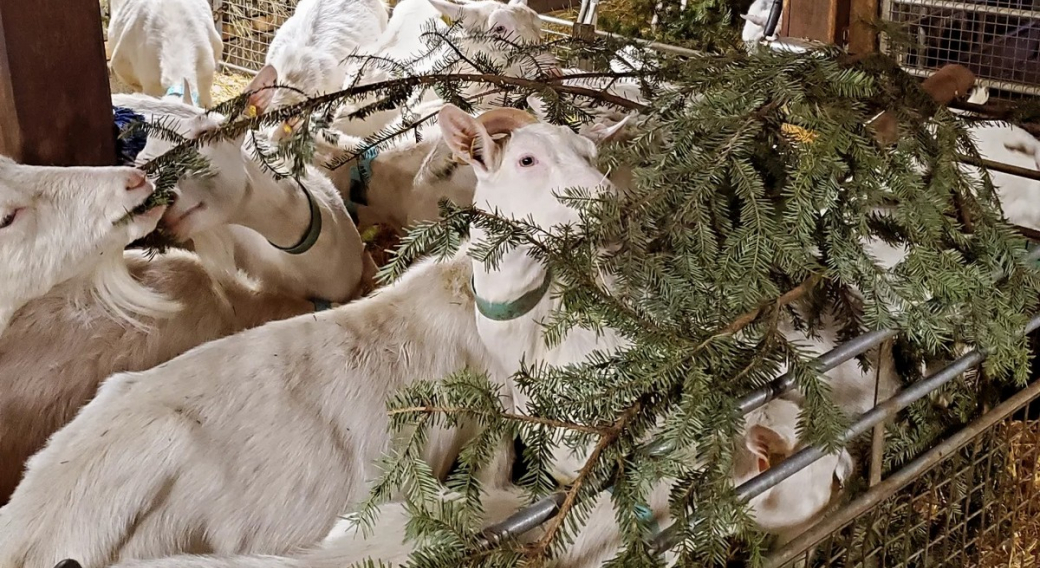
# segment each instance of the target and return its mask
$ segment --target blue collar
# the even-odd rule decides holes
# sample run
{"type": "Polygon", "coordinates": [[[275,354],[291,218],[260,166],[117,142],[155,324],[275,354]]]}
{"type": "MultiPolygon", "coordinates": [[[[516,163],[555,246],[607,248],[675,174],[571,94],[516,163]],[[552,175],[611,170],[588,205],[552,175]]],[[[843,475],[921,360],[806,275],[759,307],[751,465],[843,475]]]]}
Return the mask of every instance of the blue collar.
{"type": "Polygon", "coordinates": [[[482,316],[493,321],[510,321],[521,317],[527,314],[540,302],[547,292],[552,282],[552,271],[547,269],[542,283],[539,287],[528,292],[515,300],[504,302],[490,302],[480,297],[475,290],[475,286],[471,276],[471,285],[477,309],[482,316]]]}
{"type": "MultiPolygon", "coordinates": [[[[182,99],[184,95],[184,92],[182,88],[178,86],[172,86],[167,89],[165,96],[167,97],[174,96],[178,98],[178,99],[182,99]]],[[[192,93],[191,96],[194,105],[199,106],[198,96],[197,93],[192,93]]]]}
{"type": "Polygon", "coordinates": [[[332,309],[332,303],[328,301],[319,299],[312,299],[311,301],[314,306],[314,311],[317,312],[324,311],[332,309]]]}
{"type": "Polygon", "coordinates": [[[349,198],[346,203],[347,208],[356,225],[358,221],[356,211],[358,205],[368,205],[367,194],[368,186],[372,173],[371,163],[379,155],[379,149],[376,147],[371,147],[355,159],[354,164],[349,171],[350,180],[349,198]]]}
{"type": "Polygon", "coordinates": [[[113,106],[114,127],[117,133],[116,146],[121,165],[132,166],[136,163],[136,158],[146,145],[148,138],[147,129],[143,128],[138,129],[133,136],[124,136],[125,131],[135,122],[146,123],[145,117],[136,113],[131,109],[123,107],[113,106]]]}

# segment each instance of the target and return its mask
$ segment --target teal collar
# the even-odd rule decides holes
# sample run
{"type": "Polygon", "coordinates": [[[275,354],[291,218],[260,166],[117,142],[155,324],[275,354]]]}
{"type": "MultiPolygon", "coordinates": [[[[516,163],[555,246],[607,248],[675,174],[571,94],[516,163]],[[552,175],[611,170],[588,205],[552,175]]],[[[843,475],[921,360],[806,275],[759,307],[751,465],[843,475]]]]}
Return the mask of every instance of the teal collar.
{"type": "Polygon", "coordinates": [[[477,293],[471,277],[471,285],[477,309],[481,315],[488,319],[496,321],[510,321],[521,317],[527,314],[540,302],[547,292],[552,282],[552,272],[547,269],[542,283],[539,287],[528,292],[515,300],[504,302],[490,302],[481,298],[477,293]]]}
{"type": "MultiPolygon", "coordinates": [[[[645,524],[650,532],[651,537],[661,533],[658,522],[654,518],[653,512],[651,510],[648,506],[641,504],[636,504],[635,509],[635,516],[640,523],[645,524]]],[[[613,486],[607,488],[607,492],[613,493],[613,486]]]]}
{"type": "MultiPolygon", "coordinates": [[[[183,98],[184,93],[181,87],[174,86],[167,89],[165,96],[170,97],[176,97],[179,99],[183,98]]],[[[192,93],[191,96],[194,105],[199,107],[198,96],[196,93],[192,93]]]]}
{"type": "Polygon", "coordinates": [[[322,228],[322,221],[320,208],[310,191],[297,179],[296,181],[306,197],[309,205],[310,217],[309,225],[305,234],[297,244],[291,247],[284,248],[269,242],[274,247],[288,254],[296,255],[305,253],[311,249],[320,236],[322,228]]]}
{"type": "Polygon", "coordinates": [[[372,175],[371,163],[379,155],[379,149],[376,147],[371,147],[355,159],[355,162],[349,171],[350,179],[349,199],[346,205],[356,225],[357,221],[356,212],[357,205],[368,205],[367,195],[368,185],[372,175]]]}
{"type": "Polygon", "coordinates": [[[312,299],[311,301],[314,306],[314,311],[317,312],[328,310],[332,308],[332,303],[328,301],[319,299],[312,299]]]}

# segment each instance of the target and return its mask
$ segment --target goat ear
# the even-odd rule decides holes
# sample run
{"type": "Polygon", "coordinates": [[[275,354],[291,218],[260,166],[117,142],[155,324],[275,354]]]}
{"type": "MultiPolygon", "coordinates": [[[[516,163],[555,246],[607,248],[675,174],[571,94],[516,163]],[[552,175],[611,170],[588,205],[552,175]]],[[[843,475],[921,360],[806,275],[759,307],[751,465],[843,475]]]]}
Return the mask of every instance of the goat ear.
{"type": "Polygon", "coordinates": [[[630,122],[634,116],[628,115],[623,119],[612,125],[601,123],[593,124],[584,135],[594,142],[597,146],[605,144],[615,140],[630,122]]]}
{"type": "Polygon", "coordinates": [[[526,101],[531,109],[533,114],[541,121],[548,122],[548,110],[546,104],[538,94],[532,94],[527,97],[526,101]]]}
{"type": "Polygon", "coordinates": [[[479,121],[452,104],[446,104],[438,114],[438,124],[440,125],[444,140],[453,153],[464,162],[473,166],[475,170],[490,171],[496,162],[498,149],[485,127],[479,121]]]}
{"type": "Polygon", "coordinates": [[[272,65],[267,64],[260,70],[244,91],[250,93],[247,104],[247,114],[253,116],[263,114],[267,109],[270,104],[275,90],[266,87],[270,87],[275,85],[278,79],[278,72],[272,65]]]}
{"type": "Polygon", "coordinates": [[[508,4],[511,5],[528,6],[528,0],[510,0],[508,4]]]}
{"type": "Polygon", "coordinates": [[[462,20],[465,12],[464,6],[457,4],[448,0],[429,0],[433,7],[439,11],[443,15],[454,21],[458,21],[462,20]]]}
{"type": "Polygon", "coordinates": [[[788,445],[780,434],[768,427],[756,424],[748,429],[745,440],[747,447],[755,456],[757,473],[761,473],[772,467],[771,456],[779,454],[786,456],[789,451],[788,445]]]}
{"type": "Polygon", "coordinates": [[[986,104],[989,98],[989,91],[988,87],[982,86],[976,86],[967,100],[968,103],[981,105],[986,104]]]}
{"type": "Polygon", "coordinates": [[[839,486],[843,488],[852,474],[855,466],[852,458],[848,451],[842,449],[839,454],[837,463],[834,472],[834,476],[839,486]]]}
{"type": "Polygon", "coordinates": [[[746,20],[756,25],[764,27],[766,23],[765,18],[757,14],[742,14],[741,17],[746,20]]]}

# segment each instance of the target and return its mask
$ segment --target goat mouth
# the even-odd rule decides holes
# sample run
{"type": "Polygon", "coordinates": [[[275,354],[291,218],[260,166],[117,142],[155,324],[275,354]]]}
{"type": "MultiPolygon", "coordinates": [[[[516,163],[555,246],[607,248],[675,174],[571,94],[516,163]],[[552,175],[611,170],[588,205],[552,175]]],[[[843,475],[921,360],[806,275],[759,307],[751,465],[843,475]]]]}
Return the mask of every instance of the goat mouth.
{"type": "Polygon", "coordinates": [[[199,203],[186,210],[182,214],[163,219],[163,225],[170,229],[174,229],[193,214],[203,209],[205,205],[204,201],[199,203]]]}

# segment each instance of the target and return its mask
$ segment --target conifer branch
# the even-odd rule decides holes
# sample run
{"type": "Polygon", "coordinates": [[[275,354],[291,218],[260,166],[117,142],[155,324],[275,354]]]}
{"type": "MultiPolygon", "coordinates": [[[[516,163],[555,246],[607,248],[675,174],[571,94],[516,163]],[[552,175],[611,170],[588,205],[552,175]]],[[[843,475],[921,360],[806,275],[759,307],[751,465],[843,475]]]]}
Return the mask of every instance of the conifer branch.
{"type": "MultiPolygon", "coordinates": [[[[501,413],[496,412],[494,415],[508,420],[532,424],[593,434],[604,435],[609,429],[595,427],[562,421],[505,412],[501,413]]],[[[491,416],[492,412],[470,408],[458,407],[415,406],[405,408],[395,409],[388,412],[388,417],[402,414],[455,414],[491,416]]]]}
{"type": "Polygon", "coordinates": [[[553,540],[561,528],[566,517],[575,505],[579,492],[597,464],[601,455],[610,445],[616,441],[627,426],[638,414],[642,408],[642,400],[638,400],[621,415],[600,438],[587,459],[584,465],[571,485],[566,491],[564,501],[561,505],[558,512],[548,524],[544,533],[537,543],[528,551],[528,555],[533,555],[537,563],[543,561],[553,540]]]}
{"type": "Polygon", "coordinates": [[[713,338],[734,334],[753,322],[758,318],[762,311],[770,307],[781,308],[798,300],[806,294],[822,280],[823,276],[819,274],[814,274],[808,278],[796,287],[782,295],[774,301],[763,304],[759,307],[739,317],[718,333],[713,338]]]}

